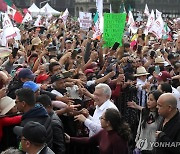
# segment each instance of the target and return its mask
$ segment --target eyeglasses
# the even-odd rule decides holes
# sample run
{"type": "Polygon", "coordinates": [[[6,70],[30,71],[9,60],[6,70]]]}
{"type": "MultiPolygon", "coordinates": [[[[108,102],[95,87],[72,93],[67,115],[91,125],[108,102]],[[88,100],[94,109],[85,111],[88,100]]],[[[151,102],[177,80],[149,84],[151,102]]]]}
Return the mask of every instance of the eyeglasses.
{"type": "Polygon", "coordinates": [[[107,120],[105,118],[101,116],[101,117],[98,118],[101,120],[107,120]]]}

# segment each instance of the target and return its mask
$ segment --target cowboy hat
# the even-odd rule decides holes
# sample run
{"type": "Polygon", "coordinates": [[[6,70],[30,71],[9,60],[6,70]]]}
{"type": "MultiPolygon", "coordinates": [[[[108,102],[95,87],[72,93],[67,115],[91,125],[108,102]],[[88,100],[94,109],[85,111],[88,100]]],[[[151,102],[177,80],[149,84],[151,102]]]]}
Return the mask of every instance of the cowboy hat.
{"type": "Polygon", "coordinates": [[[0,115],[4,115],[10,111],[16,104],[15,105],[15,100],[14,100],[11,98],[7,96],[6,96],[0,99],[0,111],[1,109],[0,115]]]}
{"type": "Polygon", "coordinates": [[[139,77],[137,76],[142,76],[150,74],[150,72],[149,74],[143,66],[141,66],[137,68],[136,73],[134,76],[139,77]]]}
{"type": "Polygon", "coordinates": [[[38,37],[34,37],[36,38],[33,38],[31,42],[32,42],[32,45],[38,45],[42,43],[41,39],[38,37]]]}
{"type": "Polygon", "coordinates": [[[160,56],[159,56],[155,58],[155,64],[164,64],[165,60],[160,56]]]}

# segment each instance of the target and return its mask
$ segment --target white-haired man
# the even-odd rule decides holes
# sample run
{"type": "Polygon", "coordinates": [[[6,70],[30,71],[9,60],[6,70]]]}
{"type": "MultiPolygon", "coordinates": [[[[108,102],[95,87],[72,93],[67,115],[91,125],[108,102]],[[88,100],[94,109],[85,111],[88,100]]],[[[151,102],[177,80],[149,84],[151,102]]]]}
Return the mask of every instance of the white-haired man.
{"type": "MultiPolygon", "coordinates": [[[[86,117],[82,114],[75,116],[75,120],[80,120],[78,121],[84,122],[85,126],[88,127],[89,131],[89,136],[91,136],[95,134],[101,130],[101,128],[100,119],[102,115],[106,110],[106,109],[110,108],[114,108],[118,110],[114,103],[110,101],[111,96],[112,92],[110,88],[107,84],[101,83],[95,87],[95,90],[93,94],[96,107],[95,111],[94,112],[93,116],[90,116],[89,113],[86,117]]],[[[87,112],[86,108],[84,111],[87,113],[87,112]]]]}

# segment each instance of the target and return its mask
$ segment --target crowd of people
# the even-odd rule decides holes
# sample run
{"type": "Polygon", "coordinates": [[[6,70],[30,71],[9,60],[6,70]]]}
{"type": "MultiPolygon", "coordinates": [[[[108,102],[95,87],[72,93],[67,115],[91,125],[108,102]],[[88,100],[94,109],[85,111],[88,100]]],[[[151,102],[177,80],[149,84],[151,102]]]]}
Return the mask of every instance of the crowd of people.
{"type": "Polygon", "coordinates": [[[123,154],[133,153],[152,154],[179,154],[180,148],[180,130],[180,116],[179,112],[180,106],[180,20],[166,19],[170,31],[167,39],[158,39],[151,33],[145,36],[144,32],[146,21],[139,22],[137,34],[132,34],[126,25],[122,42],[122,46],[116,49],[103,47],[103,38],[97,39],[92,37],[94,32],[93,26],[86,31],[80,29],[79,22],[69,16],[65,24],[61,18],[53,17],[47,20],[44,16],[41,20],[41,26],[37,27],[33,26],[33,21],[19,25],[22,40],[8,39],[8,47],[13,51],[9,55],[0,59],[0,150],[4,154],[19,153],[24,152],[30,154],[38,153],[39,154],[74,154],[78,153],[123,154]]]}

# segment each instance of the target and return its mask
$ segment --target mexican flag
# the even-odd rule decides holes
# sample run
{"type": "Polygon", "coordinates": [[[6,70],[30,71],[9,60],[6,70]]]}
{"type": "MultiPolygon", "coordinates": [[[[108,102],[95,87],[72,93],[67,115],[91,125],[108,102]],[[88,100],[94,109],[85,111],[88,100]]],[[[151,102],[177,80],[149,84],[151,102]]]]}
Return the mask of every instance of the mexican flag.
{"type": "Polygon", "coordinates": [[[12,19],[18,23],[21,23],[23,19],[22,14],[15,9],[15,5],[13,4],[11,0],[0,0],[0,11],[4,12],[8,12],[7,13],[10,17],[12,19]]]}
{"type": "Polygon", "coordinates": [[[0,0],[0,11],[4,12],[7,11],[7,6],[13,7],[13,4],[11,0],[0,0]]]}
{"type": "Polygon", "coordinates": [[[19,12],[8,5],[7,8],[7,12],[6,10],[7,13],[10,17],[12,19],[18,23],[22,23],[23,18],[20,12],[19,12]]]}

